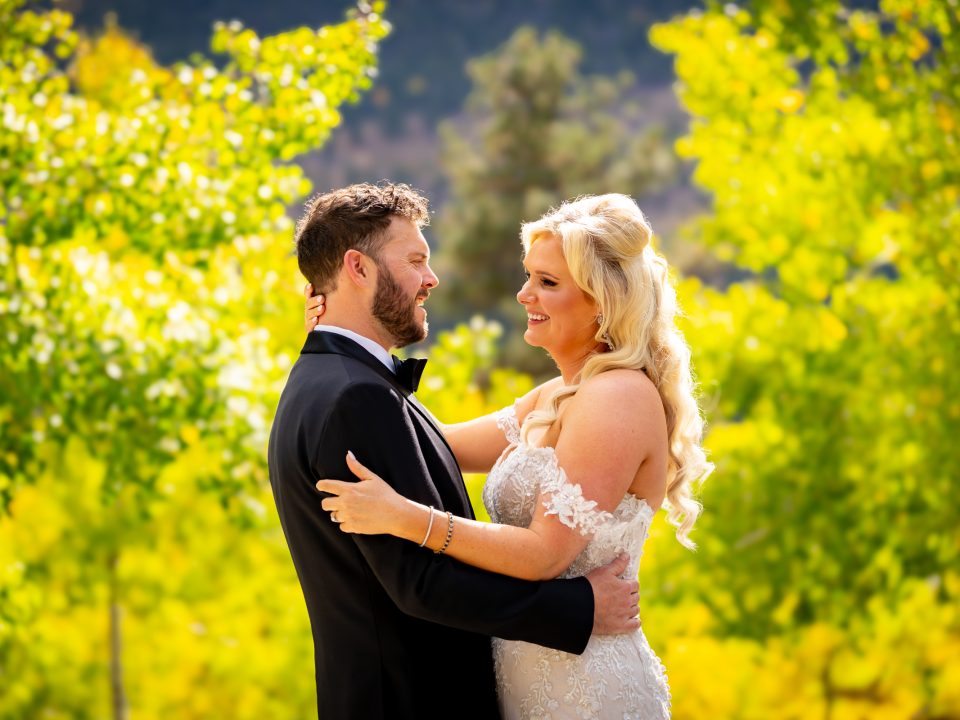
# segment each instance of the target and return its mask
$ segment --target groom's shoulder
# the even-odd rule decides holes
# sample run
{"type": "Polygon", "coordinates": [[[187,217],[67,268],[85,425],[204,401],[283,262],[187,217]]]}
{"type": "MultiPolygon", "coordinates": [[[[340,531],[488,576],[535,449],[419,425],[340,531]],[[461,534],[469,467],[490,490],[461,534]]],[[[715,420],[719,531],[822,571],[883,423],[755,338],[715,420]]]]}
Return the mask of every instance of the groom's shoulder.
{"type": "Polygon", "coordinates": [[[329,383],[334,382],[342,383],[359,382],[377,382],[384,385],[390,385],[381,375],[368,364],[357,358],[347,355],[332,353],[303,353],[298,357],[291,374],[303,374],[312,381],[329,383]]]}
{"type": "Polygon", "coordinates": [[[345,400],[402,402],[402,397],[395,387],[367,363],[349,356],[334,354],[302,354],[291,371],[288,386],[294,387],[297,393],[309,396],[327,403],[336,404],[345,400]]]}

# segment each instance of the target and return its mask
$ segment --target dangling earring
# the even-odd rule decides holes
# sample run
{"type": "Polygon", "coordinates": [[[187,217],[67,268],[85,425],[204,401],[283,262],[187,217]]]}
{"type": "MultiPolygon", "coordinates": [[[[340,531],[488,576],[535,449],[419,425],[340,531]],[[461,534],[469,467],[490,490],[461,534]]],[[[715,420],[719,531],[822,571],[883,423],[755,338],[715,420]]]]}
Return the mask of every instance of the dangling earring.
{"type": "MultiPolygon", "coordinates": [[[[602,341],[608,346],[608,349],[612,350],[613,348],[610,338],[608,333],[603,333],[601,336],[602,341]]],[[[602,326],[604,319],[602,314],[598,314],[596,319],[598,326],[602,326]]]]}

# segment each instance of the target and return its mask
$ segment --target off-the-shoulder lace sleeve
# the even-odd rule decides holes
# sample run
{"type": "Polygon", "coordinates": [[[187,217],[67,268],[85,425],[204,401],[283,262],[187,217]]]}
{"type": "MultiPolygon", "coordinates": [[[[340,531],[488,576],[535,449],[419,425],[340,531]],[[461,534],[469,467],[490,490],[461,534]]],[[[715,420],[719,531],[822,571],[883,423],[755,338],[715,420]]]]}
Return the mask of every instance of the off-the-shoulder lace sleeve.
{"type": "Polygon", "coordinates": [[[516,413],[515,405],[511,405],[500,410],[495,413],[496,422],[497,426],[504,434],[509,443],[516,444],[520,442],[520,428],[516,413]]]}
{"type": "Polygon", "coordinates": [[[561,523],[585,536],[593,535],[607,522],[613,517],[611,513],[598,509],[596,502],[585,498],[580,485],[571,483],[553,455],[553,472],[545,473],[540,486],[540,496],[546,515],[556,515],[561,523]]]}

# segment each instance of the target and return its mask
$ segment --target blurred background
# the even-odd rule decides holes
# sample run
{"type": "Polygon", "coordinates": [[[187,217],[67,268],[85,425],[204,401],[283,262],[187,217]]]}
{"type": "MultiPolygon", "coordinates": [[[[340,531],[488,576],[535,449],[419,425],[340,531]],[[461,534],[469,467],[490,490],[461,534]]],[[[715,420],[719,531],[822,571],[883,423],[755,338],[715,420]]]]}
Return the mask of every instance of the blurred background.
{"type": "MultiPolygon", "coordinates": [[[[413,351],[432,358],[419,396],[444,422],[500,409],[552,371],[548,357],[522,343],[514,294],[521,283],[518,224],[579,193],[625,192],[639,199],[676,274],[716,472],[702,488],[696,553],[683,549],[659,514],[641,568],[641,613],[646,633],[668,669],[675,718],[960,719],[960,378],[960,5],[956,0],[685,2],[464,1],[147,3],[140,0],[0,1],[0,718],[300,718],[315,714],[312,644],[304,605],[265,478],[266,437],[280,390],[303,341],[301,280],[292,253],[293,224],[309,194],[352,182],[385,178],[412,183],[432,198],[431,242],[442,284],[431,298],[431,339],[413,351]]],[[[482,477],[467,478],[479,514],[482,477]]]]}

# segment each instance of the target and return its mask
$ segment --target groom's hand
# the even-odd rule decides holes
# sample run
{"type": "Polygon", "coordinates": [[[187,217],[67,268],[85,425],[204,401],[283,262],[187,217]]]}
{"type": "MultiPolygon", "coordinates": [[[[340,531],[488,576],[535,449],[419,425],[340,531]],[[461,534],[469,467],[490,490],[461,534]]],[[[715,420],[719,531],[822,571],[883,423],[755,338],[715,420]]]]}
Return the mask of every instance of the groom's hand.
{"type": "Polygon", "coordinates": [[[640,627],[638,601],[639,583],[635,580],[625,580],[618,577],[626,570],[629,558],[626,554],[622,554],[612,562],[591,572],[586,576],[593,589],[595,608],[593,634],[600,635],[613,635],[630,633],[640,627]]]}

